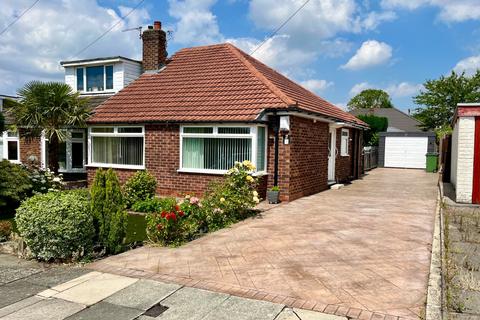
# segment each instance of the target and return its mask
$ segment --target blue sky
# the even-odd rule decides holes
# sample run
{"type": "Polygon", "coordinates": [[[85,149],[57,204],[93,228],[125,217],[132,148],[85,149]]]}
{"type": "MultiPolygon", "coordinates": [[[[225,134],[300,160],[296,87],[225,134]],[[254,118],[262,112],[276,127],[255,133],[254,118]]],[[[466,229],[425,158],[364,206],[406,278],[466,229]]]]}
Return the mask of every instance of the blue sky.
{"type": "MultiPolygon", "coordinates": [[[[354,94],[365,88],[380,88],[389,92],[395,105],[404,110],[416,108],[411,99],[422,89],[421,84],[427,79],[437,78],[454,70],[472,73],[480,66],[480,0],[311,0],[274,38],[267,38],[290,15],[306,0],[147,0],[134,12],[103,38],[79,56],[74,55],[123,17],[140,0],[87,0],[83,1],[65,0],[42,0],[0,38],[0,94],[14,94],[16,90],[29,80],[62,80],[63,71],[57,62],[62,60],[117,55],[139,58],[141,54],[141,43],[136,32],[121,32],[127,28],[149,25],[154,20],[161,20],[165,30],[173,31],[173,38],[168,42],[169,55],[184,47],[231,41],[249,54],[261,41],[268,41],[253,55],[333,103],[343,107],[354,94]]],[[[0,30],[31,4],[34,0],[0,0],[0,30]]]]}

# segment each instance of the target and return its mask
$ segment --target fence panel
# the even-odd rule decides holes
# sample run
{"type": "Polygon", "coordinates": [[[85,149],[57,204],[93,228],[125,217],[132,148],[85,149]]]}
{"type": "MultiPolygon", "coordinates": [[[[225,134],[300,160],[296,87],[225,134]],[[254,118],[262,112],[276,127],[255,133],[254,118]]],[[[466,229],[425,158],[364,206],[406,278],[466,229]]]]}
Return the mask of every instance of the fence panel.
{"type": "Polygon", "coordinates": [[[377,167],[378,163],[378,148],[373,146],[374,147],[370,146],[371,147],[364,147],[363,152],[363,157],[364,171],[368,171],[372,169],[377,167]]]}

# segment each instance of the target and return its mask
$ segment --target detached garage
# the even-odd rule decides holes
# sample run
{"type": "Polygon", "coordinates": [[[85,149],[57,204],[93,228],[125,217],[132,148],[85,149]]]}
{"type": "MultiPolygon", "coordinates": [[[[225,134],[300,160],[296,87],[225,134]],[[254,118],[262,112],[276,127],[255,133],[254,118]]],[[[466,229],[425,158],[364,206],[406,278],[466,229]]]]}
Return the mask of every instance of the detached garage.
{"type": "Polygon", "coordinates": [[[403,168],[407,168],[426,169],[426,153],[436,152],[435,134],[431,132],[385,132],[380,133],[378,166],[382,167],[403,168]]]}
{"type": "Polygon", "coordinates": [[[432,132],[424,132],[421,128],[422,123],[401,110],[394,108],[375,108],[371,109],[361,109],[350,112],[355,116],[364,115],[373,115],[379,117],[384,117],[388,119],[388,127],[386,132],[380,133],[379,145],[378,162],[378,167],[407,168],[426,169],[426,154],[436,152],[436,147],[435,134],[432,132]]]}

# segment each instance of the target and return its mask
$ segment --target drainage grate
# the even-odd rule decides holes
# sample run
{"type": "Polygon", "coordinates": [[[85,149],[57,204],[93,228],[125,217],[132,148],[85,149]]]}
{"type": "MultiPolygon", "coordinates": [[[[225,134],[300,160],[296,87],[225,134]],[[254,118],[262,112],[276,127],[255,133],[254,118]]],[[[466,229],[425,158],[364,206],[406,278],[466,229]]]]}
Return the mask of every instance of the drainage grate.
{"type": "Polygon", "coordinates": [[[168,308],[167,306],[164,306],[159,303],[158,303],[146,311],[143,315],[149,316],[154,318],[160,315],[165,312],[168,308]]]}

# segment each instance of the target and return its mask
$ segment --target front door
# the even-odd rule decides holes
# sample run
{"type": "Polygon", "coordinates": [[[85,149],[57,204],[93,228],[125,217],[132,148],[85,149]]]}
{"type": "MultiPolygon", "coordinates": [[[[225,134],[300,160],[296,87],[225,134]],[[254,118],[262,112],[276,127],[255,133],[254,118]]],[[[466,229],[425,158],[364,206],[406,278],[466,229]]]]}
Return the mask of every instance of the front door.
{"type": "Polygon", "coordinates": [[[334,127],[330,127],[329,130],[329,135],[328,152],[329,150],[328,159],[328,182],[331,183],[335,183],[335,159],[337,154],[336,141],[336,128],[334,127]]]}

